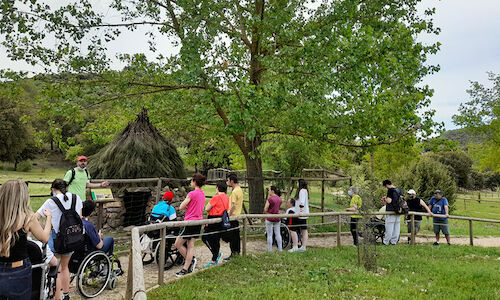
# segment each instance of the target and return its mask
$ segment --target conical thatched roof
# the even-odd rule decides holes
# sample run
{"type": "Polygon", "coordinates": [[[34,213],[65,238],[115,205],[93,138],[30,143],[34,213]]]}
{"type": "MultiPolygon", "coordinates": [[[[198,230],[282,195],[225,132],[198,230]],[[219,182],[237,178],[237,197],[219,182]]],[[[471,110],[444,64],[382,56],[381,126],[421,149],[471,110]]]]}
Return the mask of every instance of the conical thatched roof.
{"type": "Polygon", "coordinates": [[[173,144],[165,139],[153,125],[149,121],[147,111],[144,107],[142,111],[138,116],[136,120],[128,124],[121,134],[111,143],[99,151],[98,153],[91,157],[89,168],[93,178],[142,178],[155,177],[186,178],[184,168],[183,162],[173,144]]]}

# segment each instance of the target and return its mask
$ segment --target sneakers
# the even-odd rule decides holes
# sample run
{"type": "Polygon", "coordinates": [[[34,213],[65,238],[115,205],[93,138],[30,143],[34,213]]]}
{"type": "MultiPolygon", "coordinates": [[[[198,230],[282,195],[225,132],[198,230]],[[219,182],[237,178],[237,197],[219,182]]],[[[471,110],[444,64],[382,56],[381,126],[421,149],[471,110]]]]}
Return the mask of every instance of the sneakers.
{"type": "Polygon", "coordinates": [[[292,247],[292,249],[289,249],[288,252],[291,253],[299,251],[299,248],[297,246],[293,246],[295,247],[292,247]]]}
{"type": "Polygon", "coordinates": [[[230,261],[233,257],[232,253],[231,255],[223,259],[224,262],[226,262],[230,261]]]}
{"type": "Polygon", "coordinates": [[[194,271],[197,263],[197,259],[193,256],[192,261],[190,265],[188,270],[190,273],[194,271]]]}
{"type": "Polygon", "coordinates": [[[70,300],[70,298],[69,294],[64,294],[62,300],[70,300]]]}
{"type": "Polygon", "coordinates": [[[221,252],[220,251],[215,262],[215,264],[218,264],[220,261],[222,257],[223,253],[221,252]]]}
{"type": "Polygon", "coordinates": [[[182,269],[180,269],[182,270],[176,273],[176,277],[181,277],[190,273],[188,270],[182,269]]]}
{"type": "Polygon", "coordinates": [[[218,263],[211,261],[205,265],[204,264],[204,268],[208,268],[216,265],[218,263]]]}
{"type": "Polygon", "coordinates": [[[303,252],[306,251],[306,246],[302,246],[300,247],[299,247],[297,251],[299,252],[303,252]]]}
{"type": "Polygon", "coordinates": [[[451,243],[448,242],[447,244],[450,246],[451,246],[451,243]]]}
{"type": "Polygon", "coordinates": [[[435,246],[439,246],[439,242],[434,242],[433,245],[435,246]]]}
{"type": "Polygon", "coordinates": [[[411,238],[409,236],[408,239],[407,243],[410,244],[411,244],[411,238]]]}

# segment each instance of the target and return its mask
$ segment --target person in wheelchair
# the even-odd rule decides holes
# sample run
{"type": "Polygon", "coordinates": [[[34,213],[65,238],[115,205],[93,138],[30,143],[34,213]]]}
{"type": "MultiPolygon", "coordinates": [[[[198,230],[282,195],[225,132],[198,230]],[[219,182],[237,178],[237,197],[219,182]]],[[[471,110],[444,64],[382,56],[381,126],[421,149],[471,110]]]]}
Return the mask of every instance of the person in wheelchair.
{"type": "Polygon", "coordinates": [[[172,199],[173,201],[174,193],[171,191],[166,191],[163,196],[161,200],[154,206],[152,211],[151,213],[151,217],[150,221],[160,220],[161,221],[169,220],[169,221],[177,219],[176,218],[176,213],[175,208],[171,205],[172,199]]]}
{"type": "MultiPolygon", "coordinates": [[[[286,223],[285,223],[288,227],[289,228],[292,241],[292,249],[288,250],[290,252],[297,252],[298,250],[299,237],[298,236],[300,233],[300,229],[297,222],[297,218],[290,218],[292,217],[284,219],[286,223]]],[[[287,207],[286,214],[296,214],[295,210],[296,200],[292,198],[287,201],[287,207]]]]}
{"type": "Polygon", "coordinates": [[[107,255],[112,256],[114,248],[114,237],[103,237],[101,230],[97,231],[93,223],[88,220],[95,208],[95,202],[92,200],[88,200],[83,203],[82,212],[82,219],[83,225],[85,229],[85,233],[88,237],[88,241],[91,245],[87,245],[89,251],[100,250],[106,253],[107,255]]]}

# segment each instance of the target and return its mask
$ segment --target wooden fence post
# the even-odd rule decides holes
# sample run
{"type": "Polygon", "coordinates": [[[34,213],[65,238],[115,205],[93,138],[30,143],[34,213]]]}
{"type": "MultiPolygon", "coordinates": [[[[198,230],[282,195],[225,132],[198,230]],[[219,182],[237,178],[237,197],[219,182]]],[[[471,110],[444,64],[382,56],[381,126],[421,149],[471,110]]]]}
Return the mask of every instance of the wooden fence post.
{"type": "Polygon", "coordinates": [[[166,227],[164,227],[160,229],[160,247],[159,252],[160,250],[159,257],[158,284],[161,285],[164,283],[164,275],[165,255],[165,247],[166,242],[165,238],[166,234],[166,227]]]}
{"type": "Polygon", "coordinates": [[[159,178],[157,183],[156,192],[156,205],[159,202],[162,196],[161,194],[162,184],[162,180],[163,179],[159,178]]]}
{"type": "Polygon", "coordinates": [[[340,247],[341,245],[341,216],[339,213],[337,220],[337,247],[340,247]]]}
{"type": "Polygon", "coordinates": [[[248,223],[246,216],[243,220],[243,237],[242,244],[243,242],[242,249],[242,255],[245,256],[246,256],[247,248],[247,221],[248,223]]]}
{"type": "Polygon", "coordinates": [[[473,246],[473,233],[472,220],[469,220],[469,229],[470,241],[470,245],[473,246]]]}
{"type": "Polygon", "coordinates": [[[414,245],[415,245],[416,241],[415,242],[416,237],[415,226],[415,215],[412,214],[411,217],[411,244],[414,245]]]}
{"type": "MultiPolygon", "coordinates": [[[[321,185],[321,211],[324,212],[324,208],[325,194],[325,182],[326,181],[322,180],[321,185]]],[[[325,176],[325,171],[323,170],[322,174],[322,178],[326,177],[325,176]]],[[[324,223],[324,216],[322,216],[321,219],[322,221],[320,222],[324,223]]]]}
{"type": "Polygon", "coordinates": [[[103,210],[103,205],[105,205],[101,202],[99,202],[98,205],[98,216],[97,225],[97,229],[100,230],[102,229],[103,210]]]}

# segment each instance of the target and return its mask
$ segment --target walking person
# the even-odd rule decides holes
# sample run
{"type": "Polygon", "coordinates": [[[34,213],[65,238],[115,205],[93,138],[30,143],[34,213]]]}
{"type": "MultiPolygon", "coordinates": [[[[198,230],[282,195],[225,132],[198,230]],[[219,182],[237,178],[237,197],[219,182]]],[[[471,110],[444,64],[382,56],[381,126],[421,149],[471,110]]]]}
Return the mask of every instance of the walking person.
{"type": "Polygon", "coordinates": [[[87,157],[82,155],[77,160],[77,166],[67,171],[64,178],[68,185],[67,191],[71,193],[78,195],[83,202],[86,201],[86,188],[91,188],[108,187],[110,182],[106,181],[101,183],[90,183],[91,177],[86,167],[87,167],[88,160],[87,157]]]}
{"type": "Polygon", "coordinates": [[[31,298],[32,286],[32,274],[31,263],[28,257],[27,240],[27,235],[30,232],[39,240],[45,243],[49,240],[50,236],[52,215],[50,211],[44,211],[47,217],[47,222],[43,229],[30,206],[30,201],[27,184],[20,180],[7,180],[0,188],[0,284],[0,299],[15,299],[26,300],[31,298]]]}
{"type": "MultiPolygon", "coordinates": [[[[236,174],[229,174],[227,178],[227,185],[231,187],[232,191],[230,197],[230,207],[229,216],[237,216],[241,215],[243,204],[243,192],[239,184],[238,178],[236,174]]],[[[241,246],[240,239],[240,235],[239,224],[238,220],[230,221],[231,226],[222,237],[225,242],[229,242],[230,246],[231,253],[228,257],[224,258],[224,261],[229,261],[235,256],[240,254],[241,246]]]]}
{"type": "MultiPolygon", "coordinates": [[[[267,251],[268,253],[272,252],[273,236],[273,232],[276,239],[278,250],[280,252],[282,252],[282,239],[280,229],[281,222],[280,218],[266,218],[265,224],[266,222],[267,246],[267,251]]],[[[264,210],[264,214],[279,214],[282,202],[281,195],[281,191],[275,186],[271,186],[268,191],[269,196],[265,204],[264,210]]]]}
{"type": "MultiPolygon", "coordinates": [[[[418,212],[426,212],[432,215],[431,211],[425,202],[420,198],[416,196],[416,192],[411,188],[407,193],[409,197],[407,201],[409,211],[418,212]]],[[[422,219],[422,216],[416,215],[414,216],[415,230],[415,236],[420,230],[421,223],[422,219]]],[[[406,216],[406,218],[408,233],[412,233],[412,227],[411,220],[410,216],[406,216]]],[[[408,236],[408,244],[412,243],[411,242],[411,236],[408,236]]]]}
{"type": "MultiPolygon", "coordinates": [[[[178,278],[194,271],[198,260],[194,256],[194,246],[196,237],[198,237],[201,231],[201,225],[195,225],[193,226],[185,226],[181,231],[175,242],[175,246],[179,251],[185,260],[183,267],[176,275],[178,278]],[[184,245],[187,241],[187,246],[184,245]]],[[[203,219],[203,209],[205,205],[205,195],[201,187],[205,185],[206,177],[201,174],[194,174],[191,181],[191,186],[195,189],[189,193],[178,209],[186,211],[184,221],[197,220],[203,219]]]]}
{"type": "MultiPolygon", "coordinates": [[[[297,213],[308,214],[309,212],[308,189],[308,185],[306,181],[302,179],[299,179],[298,184],[298,197],[296,201],[296,205],[295,209],[297,213]]],[[[306,251],[307,242],[308,240],[308,236],[307,221],[308,217],[298,217],[297,220],[298,226],[300,230],[301,235],[301,239],[302,245],[296,251],[306,251]]]]}
{"type": "MultiPolygon", "coordinates": [[[[350,203],[350,207],[345,210],[348,211],[355,212],[360,210],[362,205],[362,200],[360,196],[358,195],[358,191],[359,191],[357,187],[351,186],[348,191],[348,194],[351,199],[350,203]]],[[[353,237],[353,244],[358,247],[358,222],[361,217],[361,215],[351,215],[350,222],[350,230],[353,237]]]]}
{"type": "Polygon", "coordinates": [[[60,262],[59,271],[56,282],[56,288],[55,299],[57,300],[61,299],[65,300],[69,300],[70,278],[70,274],[68,266],[73,251],[66,252],[60,249],[56,249],[54,241],[56,240],[59,232],[61,218],[63,213],[55,201],[59,201],[62,206],[65,210],[74,209],[81,219],[82,202],[78,195],[73,196],[73,194],[67,191],[67,182],[61,179],[57,179],[52,182],[51,188],[51,192],[54,197],[47,199],[37,212],[40,217],[47,217],[46,211],[50,211],[52,215],[52,229],[50,238],[48,242],[48,246],[60,262]],[[61,289],[63,295],[61,296],[61,289]]]}
{"type": "MultiPolygon", "coordinates": [[[[212,254],[212,258],[210,262],[203,267],[210,267],[219,263],[223,254],[220,251],[220,241],[222,234],[218,232],[222,232],[222,223],[217,223],[213,224],[207,224],[205,228],[204,233],[202,240],[210,250],[212,254]]],[[[223,181],[219,181],[216,185],[216,194],[205,207],[205,209],[208,213],[208,219],[217,218],[221,218],[224,212],[229,210],[229,198],[226,193],[227,189],[227,184],[223,181]]]]}
{"type": "MultiPolygon", "coordinates": [[[[387,245],[392,244],[394,245],[398,243],[400,235],[401,215],[386,215],[385,222],[385,235],[383,240],[383,244],[387,245]]],[[[383,180],[383,186],[387,188],[387,196],[385,197],[386,209],[387,212],[397,212],[399,207],[399,199],[402,194],[401,190],[393,185],[390,180],[383,180]]]]}
{"type": "Polygon", "coordinates": [[[434,215],[433,220],[433,228],[435,235],[436,240],[433,245],[439,246],[440,236],[440,231],[444,234],[447,241],[448,245],[452,245],[450,243],[449,220],[448,222],[449,212],[449,204],[447,200],[443,195],[443,192],[439,190],[436,190],[433,197],[429,200],[429,205],[434,215]],[[446,218],[441,217],[437,217],[436,215],[440,215],[446,218]]]}

